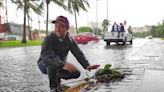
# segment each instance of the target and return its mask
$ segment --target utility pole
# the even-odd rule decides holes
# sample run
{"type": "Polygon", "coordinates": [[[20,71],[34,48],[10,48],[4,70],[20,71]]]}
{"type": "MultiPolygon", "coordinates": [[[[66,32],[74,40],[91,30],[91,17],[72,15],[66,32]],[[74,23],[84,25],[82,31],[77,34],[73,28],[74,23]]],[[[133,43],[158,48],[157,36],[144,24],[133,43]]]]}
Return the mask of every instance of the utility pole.
{"type": "Polygon", "coordinates": [[[106,10],[107,14],[107,21],[108,19],[108,0],[106,0],[106,4],[107,12],[106,10]]]}
{"type": "Polygon", "coordinates": [[[38,22],[39,32],[39,36],[40,34],[40,16],[38,14],[38,22]]]}
{"type": "Polygon", "coordinates": [[[6,8],[5,6],[6,10],[6,23],[8,23],[8,11],[7,0],[5,0],[6,8]]]}
{"type": "Polygon", "coordinates": [[[89,20],[88,11],[87,14],[87,25],[89,25],[89,20]]]}
{"type": "MultiPolygon", "coordinates": [[[[106,10],[107,14],[107,22],[108,20],[108,0],[106,0],[106,6],[107,10],[106,8],[107,12],[106,10]]],[[[108,25],[107,27],[107,32],[108,30],[108,25]]]]}
{"type": "Polygon", "coordinates": [[[98,10],[97,1],[99,0],[96,0],[96,33],[98,36],[98,10]]]}

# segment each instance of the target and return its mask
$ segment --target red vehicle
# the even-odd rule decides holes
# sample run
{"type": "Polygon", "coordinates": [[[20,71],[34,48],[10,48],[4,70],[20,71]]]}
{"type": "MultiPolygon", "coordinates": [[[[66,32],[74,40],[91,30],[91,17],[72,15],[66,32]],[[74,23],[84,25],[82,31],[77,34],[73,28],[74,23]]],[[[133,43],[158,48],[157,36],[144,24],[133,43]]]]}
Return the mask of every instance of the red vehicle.
{"type": "Polygon", "coordinates": [[[89,32],[84,32],[86,33],[79,34],[73,37],[75,41],[79,44],[85,44],[89,42],[90,41],[95,41],[95,42],[99,41],[99,38],[95,36],[91,33],[89,32]]]}

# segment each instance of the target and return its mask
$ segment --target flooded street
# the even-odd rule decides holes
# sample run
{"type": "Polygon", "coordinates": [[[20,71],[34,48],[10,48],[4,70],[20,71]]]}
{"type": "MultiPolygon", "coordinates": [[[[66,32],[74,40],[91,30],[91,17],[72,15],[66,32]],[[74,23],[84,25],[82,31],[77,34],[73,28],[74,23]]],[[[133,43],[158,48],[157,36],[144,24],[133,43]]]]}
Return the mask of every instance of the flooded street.
{"type": "MultiPolygon", "coordinates": [[[[157,39],[134,39],[133,45],[128,44],[124,46],[125,45],[117,45],[113,43],[109,46],[106,46],[106,44],[103,40],[96,43],[90,43],[83,45],[79,45],[80,47],[91,64],[100,64],[102,68],[106,64],[111,64],[113,68],[118,68],[127,69],[130,71],[130,75],[125,77],[122,81],[106,84],[97,85],[97,86],[88,92],[163,92],[164,88],[162,85],[164,84],[164,41],[157,39]]],[[[32,47],[24,47],[4,48],[0,48],[0,92],[49,92],[49,85],[47,75],[42,74],[39,70],[37,66],[37,61],[39,57],[40,53],[40,46],[34,46],[32,47]]],[[[85,78],[87,75],[92,76],[95,71],[89,72],[83,69],[72,54],[68,54],[68,62],[75,64],[82,72],[81,76],[78,80],[85,78]]],[[[77,83],[76,80],[63,80],[61,82],[69,85],[73,85],[73,83],[77,83]]]]}

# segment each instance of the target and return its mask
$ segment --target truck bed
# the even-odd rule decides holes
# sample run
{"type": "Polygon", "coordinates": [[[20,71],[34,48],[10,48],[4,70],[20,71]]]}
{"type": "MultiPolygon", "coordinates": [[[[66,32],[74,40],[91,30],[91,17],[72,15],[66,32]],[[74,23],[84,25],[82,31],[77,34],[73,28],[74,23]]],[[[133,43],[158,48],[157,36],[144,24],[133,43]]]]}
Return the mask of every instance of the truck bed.
{"type": "Polygon", "coordinates": [[[126,42],[130,42],[132,45],[132,34],[129,34],[129,33],[125,31],[126,32],[105,32],[104,37],[104,41],[106,41],[107,45],[110,45],[110,42],[114,42],[118,43],[119,42],[123,42],[123,44],[126,44],[126,42]]]}

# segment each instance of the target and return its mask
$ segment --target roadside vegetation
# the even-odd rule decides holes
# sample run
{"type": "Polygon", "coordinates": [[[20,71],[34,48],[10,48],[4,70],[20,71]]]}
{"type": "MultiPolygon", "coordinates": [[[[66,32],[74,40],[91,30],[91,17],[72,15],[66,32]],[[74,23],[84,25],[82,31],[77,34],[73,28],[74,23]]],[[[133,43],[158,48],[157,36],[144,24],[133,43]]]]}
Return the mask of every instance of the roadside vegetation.
{"type": "Polygon", "coordinates": [[[41,45],[42,41],[42,40],[29,41],[28,40],[26,44],[22,44],[21,41],[15,40],[17,41],[13,40],[15,41],[0,41],[0,47],[10,47],[23,46],[34,46],[41,45]]]}
{"type": "Polygon", "coordinates": [[[151,30],[147,32],[138,32],[132,34],[136,37],[141,37],[142,38],[147,36],[151,36],[161,38],[163,39],[164,37],[164,21],[163,19],[161,24],[160,22],[157,26],[152,26],[151,30]]]}
{"type": "Polygon", "coordinates": [[[92,32],[92,34],[94,30],[90,27],[79,27],[78,32],[79,33],[88,32],[92,32]]]}
{"type": "Polygon", "coordinates": [[[164,40],[164,38],[160,38],[163,40],[164,40]]]}

